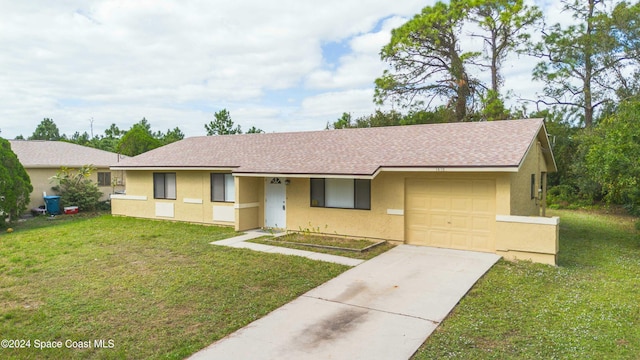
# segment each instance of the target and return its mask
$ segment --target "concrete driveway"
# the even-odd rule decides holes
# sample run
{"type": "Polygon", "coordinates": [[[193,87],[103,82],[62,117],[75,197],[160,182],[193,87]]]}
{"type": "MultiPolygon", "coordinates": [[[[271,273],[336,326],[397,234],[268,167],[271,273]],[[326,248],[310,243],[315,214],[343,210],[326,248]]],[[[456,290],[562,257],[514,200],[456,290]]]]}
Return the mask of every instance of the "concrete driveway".
{"type": "Polygon", "coordinates": [[[500,257],[494,254],[405,245],[401,245],[346,272],[195,354],[189,359],[408,359],[418,348],[474,284],[500,257]]]}

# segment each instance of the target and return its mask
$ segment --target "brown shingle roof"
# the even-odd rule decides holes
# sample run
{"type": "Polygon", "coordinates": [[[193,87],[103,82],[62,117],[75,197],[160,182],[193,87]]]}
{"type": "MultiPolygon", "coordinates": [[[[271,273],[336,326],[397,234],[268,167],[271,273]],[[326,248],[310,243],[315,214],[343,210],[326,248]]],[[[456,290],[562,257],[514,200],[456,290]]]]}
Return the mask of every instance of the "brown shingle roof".
{"type": "Polygon", "coordinates": [[[507,121],[439,124],[299,132],[195,137],[186,139],[119,162],[116,168],[234,168],[234,173],[372,175],[381,167],[518,167],[525,154],[543,125],[542,119],[507,121]]]}
{"type": "Polygon", "coordinates": [[[29,168],[74,167],[80,167],[84,165],[93,165],[100,168],[106,168],[118,164],[118,154],[97,149],[60,141],[20,140],[10,140],[11,147],[21,163],[25,168],[29,168]]]}

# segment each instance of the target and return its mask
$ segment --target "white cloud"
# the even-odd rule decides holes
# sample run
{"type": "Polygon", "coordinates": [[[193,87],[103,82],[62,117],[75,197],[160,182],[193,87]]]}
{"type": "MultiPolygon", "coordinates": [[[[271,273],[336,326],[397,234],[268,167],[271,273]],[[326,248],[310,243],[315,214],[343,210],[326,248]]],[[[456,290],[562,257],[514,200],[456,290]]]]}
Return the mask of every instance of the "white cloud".
{"type": "Polygon", "coordinates": [[[349,42],[350,53],[339,59],[339,66],[335,69],[319,69],[309,74],[306,82],[306,86],[316,89],[341,89],[366,86],[372,86],[374,79],[380,76],[385,68],[385,64],[380,59],[379,52],[382,47],[390,41],[392,29],[398,27],[408,20],[405,18],[396,16],[385,20],[380,30],[375,33],[371,32],[358,35],[352,38],[349,42]]]}
{"type": "Polygon", "coordinates": [[[322,93],[316,96],[306,98],[302,103],[300,110],[294,116],[310,124],[315,124],[322,121],[323,128],[327,123],[332,123],[338,119],[345,112],[350,113],[354,119],[363,116],[371,114],[376,110],[372,103],[373,93],[373,88],[362,88],[360,89],[352,89],[340,91],[322,93]]]}
{"type": "MultiPolygon", "coordinates": [[[[253,116],[275,131],[301,105],[289,102],[290,96],[269,109],[257,104],[272,89],[296,91],[308,74],[322,68],[321,43],[366,35],[380,19],[395,14],[409,16],[423,7],[422,1],[410,0],[398,3],[376,0],[330,0],[320,3],[308,1],[285,0],[270,2],[249,0],[239,1],[108,0],[51,2],[43,1],[5,2],[0,6],[0,46],[4,49],[0,61],[0,114],[4,136],[29,135],[44,116],[53,118],[63,133],[83,132],[88,118],[107,119],[105,127],[113,122],[126,129],[145,115],[156,129],[179,126],[189,135],[199,135],[205,119],[212,117],[212,110],[226,106],[236,114],[238,123],[253,116]],[[198,126],[182,123],[185,117],[203,122],[198,126]],[[188,104],[207,104],[199,108],[190,108],[188,104]]],[[[345,61],[342,84],[348,86],[369,81],[374,66],[354,40],[355,55],[345,61]],[[357,61],[363,61],[359,71],[357,61]]]]}
{"type": "Polygon", "coordinates": [[[35,0],[31,1],[5,1],[0,4],[0,46],[3,50],[0,62],[0,127],[2,137],[29,136],[44,117],[53,118],[60,130],[68,135],[89,130],[89,118],[94,118],[94,133],[102,133],[112,122],[125,130],[145,116],[157,131],[179,126],[188,136],[204,135],[204,124],[211,120],[215,111],[226,108],[232,113],[232,118],[245,129],[254,125],[268,131],[320,129],[346,111],[358,116],[372,113],[375,107],[372,101],[373,82],[386,66],[379,59],[380,48],[390,39],[390,31],[434,1],[408,0],[393,2],[382,0],[327,0],[322,2],[293,0],[266,1],[248,0],[227,1],[215,0],[125,0],[55,1],[35,0]],[[332,67],[328,67],[322,53],[322,44],[344,41],[349,51],[332,67]]]}

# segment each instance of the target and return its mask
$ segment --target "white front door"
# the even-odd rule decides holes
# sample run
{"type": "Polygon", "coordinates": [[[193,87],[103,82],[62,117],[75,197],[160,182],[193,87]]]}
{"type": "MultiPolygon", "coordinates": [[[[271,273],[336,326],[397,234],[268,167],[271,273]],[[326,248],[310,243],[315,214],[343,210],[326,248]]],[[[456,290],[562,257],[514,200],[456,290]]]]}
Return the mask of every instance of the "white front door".
{"type": "Polygon", "coordinates": [[[270,228],[275,228],[286,229],[286,193],[285,178],[267,178],[265,188],[265,227],[270,228]]]}

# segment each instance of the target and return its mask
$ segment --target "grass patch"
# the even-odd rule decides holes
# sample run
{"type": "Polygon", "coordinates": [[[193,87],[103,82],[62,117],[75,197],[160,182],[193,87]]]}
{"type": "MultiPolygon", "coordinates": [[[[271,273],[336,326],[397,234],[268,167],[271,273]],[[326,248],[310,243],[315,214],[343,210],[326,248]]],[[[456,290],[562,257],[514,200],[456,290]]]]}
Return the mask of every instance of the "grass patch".
{"type": "Polygon", "coordinates": [[[20,219],[12,225],[13,229],[17,231],[23,231],[66,224],[72,222],[78,222],[106,215],[110,215],[110,211],[98,211],[94,212],[81,212],[77,214],[62,214],[53,216],[47,215],[39,215],[20,219]]]}
{"type": "Polygon", "coordinates": [[[640,353],[640,287],[637,282],[640,277],[640,245],[638,232],[634,229],[634,219],[628,217],[581,212],[554,211],[561,217],[559,267],[554,267],[526,262],[499,261],[472,289],[449,316],[415,354],[413,359],[506,359],[510,358],[579,359],[636,359],[640,353]]]}
{"type": "Polygon", "coordinates": [[[28,349],[0,349],[1,358],[47,359],[128,358],[155,358],[182,359],[339,274],[350,267],[296,257],[263,253],[210,245],[209,242],[236,235],[232,229],[170,222],[106,216],[93,218],[77,218],[73,221],[38,220],[44,223],[20,224],[13,234],[0,233],[0,333],[2,339],[30,339],[32,348],[28,349]],[[33,348],[35,339],[50,341],[83,340],[113,340],[114,348],[62,349],[37,350],[33,348]]]}
{"type": "Polygon", "coordinates": [[[262,244],[316,252],[367,260],[372,258],[394,247],[395,246],[387,242],[373,247],[371,247],[379,242],[363,239],[350,239],[337,237],[296,233],[291,233],[284,236],[278,237],[263,237],[248,241],[262,244]],[[332,248],[324,248],[310,245],[326,246],[332,248]]]}

